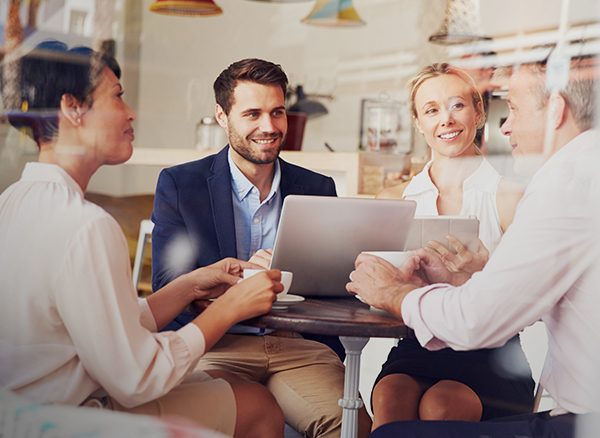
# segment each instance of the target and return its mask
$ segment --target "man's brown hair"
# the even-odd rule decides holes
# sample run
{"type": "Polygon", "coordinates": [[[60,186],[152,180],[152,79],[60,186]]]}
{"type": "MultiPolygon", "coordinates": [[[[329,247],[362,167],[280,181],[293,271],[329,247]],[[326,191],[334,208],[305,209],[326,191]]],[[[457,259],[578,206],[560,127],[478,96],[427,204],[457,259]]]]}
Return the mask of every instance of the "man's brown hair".
{"type": "Polygon", "coordinates": [[[234,63],[221,72],[215,81],[213,87],[216,101],[228,115],[234,103],[234,90],[239,81],[245,81],[252,82],[264,85],[275,85],[281,88],[285,97],[288,84],[288,78],[280,65],[264,60],[253,58],[240,60],[234,63]]]}

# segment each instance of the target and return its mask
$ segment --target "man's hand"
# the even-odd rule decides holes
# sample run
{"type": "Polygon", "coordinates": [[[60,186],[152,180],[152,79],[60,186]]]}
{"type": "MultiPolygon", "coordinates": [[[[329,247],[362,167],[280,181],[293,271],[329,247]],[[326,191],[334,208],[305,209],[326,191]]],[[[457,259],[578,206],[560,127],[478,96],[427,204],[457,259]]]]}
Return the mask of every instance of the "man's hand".
{"type": "Polygon", "coordinates": [[[425,284],[416,272],[419,267],[419,259],[416,255],[411,257],[398,269],[385,260],[372,255],[361,253],[355,261],[355,269],[350,275],[350,281],[346,286],[347,291],[355,295],[359,295],[367,304],[385,310],[401,319],[401,303],[408,292],[425,284]]]}
{"type": "Polygon", "coordinates": [[[478,239],[478,248],[477,252],[471,252],[456,238],[451,235],[446,236],[450,246],[455,250],[456,254],[450,251],[440,243],[435,241],[430,241],[425,246],[436,252],[440,257],[450,272],[472,274],[481,271],[489,259],[489,252],[481,240],[478,239]]]}
{"type": "Polygon", "coordinates": [[[272,256],[272,249],[260,249],[250,258],[249,262],[259,266],[265,269],[270,269],[271,262],[272,256]]]}

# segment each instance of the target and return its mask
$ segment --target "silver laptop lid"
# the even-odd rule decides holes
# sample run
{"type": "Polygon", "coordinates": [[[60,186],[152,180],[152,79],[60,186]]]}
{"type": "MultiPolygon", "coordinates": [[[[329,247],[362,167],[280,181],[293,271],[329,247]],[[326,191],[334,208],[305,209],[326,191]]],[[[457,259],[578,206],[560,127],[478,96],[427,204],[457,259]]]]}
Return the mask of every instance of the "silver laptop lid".
{"type": "Polygon", "coordinates": [[[285,198],[277,233],[271,265],[272,268],[293,272],[293,280],[289,293],[308,296],[348,296],[345,287],[357,256],[361,251],[399,251],[403,250],[416,206],[414,201],[357,198],[338,198],[334,197],[289,195],[285,198]]]}

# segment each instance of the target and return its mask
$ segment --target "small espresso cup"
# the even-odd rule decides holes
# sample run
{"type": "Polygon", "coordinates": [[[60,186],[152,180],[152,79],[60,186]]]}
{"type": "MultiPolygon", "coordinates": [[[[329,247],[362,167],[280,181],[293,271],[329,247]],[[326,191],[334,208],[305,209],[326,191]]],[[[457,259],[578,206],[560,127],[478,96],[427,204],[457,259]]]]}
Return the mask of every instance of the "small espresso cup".
{"type": "MultiPolygon", "coordinates": [[[[289,291],[292,281],[293,277],[293,273],[289,271],[281,271],[281,282],[284,286],[284,290],[278,294],[280,296],[285,294],[289,291]]],[[[264,271],[264,269],[244,269],[243,274],[244,279],[248,278],[260,272],[264,271]]]]}
{"type": "Polygon", "coordinates": [[[396,267],[401,267],[413,254],[414,256],[414,251],[365,251],[364,253],[376,256],[381,258],[387,261],[391,264],[396,267]]]}

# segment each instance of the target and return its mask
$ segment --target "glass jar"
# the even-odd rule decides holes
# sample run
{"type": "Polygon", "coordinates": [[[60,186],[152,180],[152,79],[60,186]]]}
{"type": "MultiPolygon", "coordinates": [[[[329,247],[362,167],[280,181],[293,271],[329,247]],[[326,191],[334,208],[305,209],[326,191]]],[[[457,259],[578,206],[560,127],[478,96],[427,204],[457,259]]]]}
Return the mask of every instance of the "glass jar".
{"type": "Polygon", "coordinates": [[[363,100],[362,136],[361,143],[365,150],[395,153],[397,151],[400,139],[402,102],[390,100],[363,100]]]}
{"type": "Polygon", "coordinates": [[[196,139],[195,148],[198,150],[208,150],[222,147],[225,143],[225,137],[224,132],[214,117],[203,117],[196,125],[196,139]]]}

